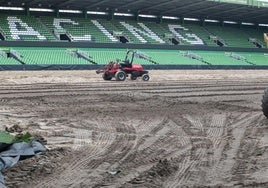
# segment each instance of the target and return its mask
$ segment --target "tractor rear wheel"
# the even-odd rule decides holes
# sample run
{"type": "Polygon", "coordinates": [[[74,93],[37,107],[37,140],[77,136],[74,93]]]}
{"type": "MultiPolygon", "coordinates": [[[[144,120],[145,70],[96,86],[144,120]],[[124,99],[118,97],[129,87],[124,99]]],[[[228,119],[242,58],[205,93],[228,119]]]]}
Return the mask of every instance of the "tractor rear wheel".
{"type": "Polygon", "coordinates": [[[268,88],[267,88],[264,93],[262,101],[262,110],[264,115],[268,118],[268,88]]]}
{"type": "Polygon", "coordinates": [[[150,78],[148,74],[144,74],[142,77],[142,80],[145,81],[149,81],[150,78]]]}
{"type": "Polygon", "coordinates": [[[119,81],[124,81],[126,78],[126,73],[122,71],[118,71],[115,75],[116,80],[119,81]]]}
{"type": "Polygon", "coordinates": [[[112,79],[112,75],[104,73],[103,74],[102,76],[104,80],[111,80],[112,79]]]}

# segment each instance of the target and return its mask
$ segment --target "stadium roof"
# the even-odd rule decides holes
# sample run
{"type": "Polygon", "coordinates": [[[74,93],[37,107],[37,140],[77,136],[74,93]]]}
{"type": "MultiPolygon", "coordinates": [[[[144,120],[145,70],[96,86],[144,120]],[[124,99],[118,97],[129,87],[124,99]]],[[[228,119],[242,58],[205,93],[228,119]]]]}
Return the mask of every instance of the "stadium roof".
{"type": "Polygon", "coordinates": [[[9,0],[11,1],[4,0],[0,0],[0,6],[5,6],[20,7],[25,6],[35,8],[44,8],[61,9],[80,10],[114,12],[126,13],[141,14],[172,16],[180,17],[208,19],[237,21],[241,22],[268,23],[268,8],[263,6],[265,6],[266,0],[238,0],[239,4],[227,3],[236,1],[232,0],[163,0],[156,0],[152,1],[144,0],[77,0],[9,0]],[[262,2],[261,6],[259,6],[259,2],[262,2]],[[243,1],[248,3],[243,4],[243,1]]]}

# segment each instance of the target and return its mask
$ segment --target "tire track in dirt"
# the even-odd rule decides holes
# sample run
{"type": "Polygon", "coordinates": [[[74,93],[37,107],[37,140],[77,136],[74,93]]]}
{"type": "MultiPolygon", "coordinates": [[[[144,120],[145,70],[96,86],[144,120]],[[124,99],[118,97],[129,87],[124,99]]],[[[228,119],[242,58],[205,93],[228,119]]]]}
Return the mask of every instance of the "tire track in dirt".
{"type": "MultiPolygon", "coordinates": [[[[177,130],[181,128],[175,123],[167,117],[166,117],[155,126],[149,133],[140,138],[137,145],[132,153],[134,153],[134,159],[130,156],[128,160],[126,157],[126,161],[122,161],[123,166],[127,164],[127,169],[132,172],[122,179],[118,179],[116,186],[121,186],[125,183],[137,178],[144,173],[149,170],[160,161],[165,158],[169,158],[172,156],[176,157],[185,153],[186,151],[182,153],[181,149],[186,148],[185,144],[189,145],[185,137],[179,137],[176,135],[182,132],[177,130]],[[129,164],[133,160],[132,165],[129,164]],[[171,146],[170,143],[174,143],[171,146]]],[[[150,178],[146,180],[149,181],[150,178]]]]}
{"type": "Polygon", "coordinates": [[[213,144],[214,150],[214,151],[217,150],[218,147],[221,141],[222,136],[223,136],[226,124],[226,115],[218,114],[216,114],[212,116],[211,124],[210,127],[207,128],[207,134],[208,138],[210,138],[213,144]]]}
{"type": "MultiPolygon", "coordinates": [[[[31,85],[23,87],[21,85],[17,85],[14,89],[7,87],[2,86],[2,89],[0,89],[0,94],[10,94],[14,93],[18,94],[23,93],[27,94],[28,93],[39,93],[43,92],[45,93],[66,91],[67,92],[76,91],[80,92],[85,91],[114,91],[112,90],[121,91],[128,91],[134,88],[135,90],[148,91],[152,90],[153,91],[157,89],[159,92],[163,89],[170,90],[174,89],[178,89],[182,90],[184,89],[195,90],[199,91],[198,88],[207,88],[205,89],[214,88],[219,88],[219,85],[226,87],[233,87],[232,90],[239,90],[244,88],[251,89],[249,88],[255,89],[259,88],[261,89],[265,88],[268,83],[262,82],[258,84],[254,83],[254,85],[250,85],[250,83],[245,83],[241,82],[234,84],[234,82],[230,83],[219,83],[219,81],[215,81],[210,84],[203,84],[199,82],[201,81],[196,81],[196,83],[191,83],[187,82],[179,82],[163,84],[157,84],[153,82],[144,84],[145,83],[139,83],[138,85],[130,81],[129,84],[107,84],[107,82],[103,85],[98,84],[94,86],[92,83],[85,84],[81,85],[77,84],[75,85],[71,84],[57,85],[53,85],[47,88],[47,84],[43,86],[40,86],[37,84],[33,86],[31,85]],[[110,87],[105,88],[105,85],[110,87]]],[[[225,89],[221,87],[222,91],[225,89]]]]}
{"type": "MultiPolygon", "coordinates": [[[[83,183],[94,179],[94,176],[90,178],[90,171],[94,170],[102,174],[105,169],[100,169],[107,166],[101,164],[104,163],[113,164],[124,156],[129,152],[130,146],[132,146],[132,136],[124,133],[125,132],[119,132],[115,130],[114,134],[107,133],[103,132],[98,132],[94,131],[95,136],[93,136],[93,140],[91,146],[92,147],[85,147],[79,151],[83,157],[79,157],[72,159],[74,160],[71,164],[67,166],[63,172],[61,172],[60,177],[63,181],[59,182],[55,182],[56,180],[52,178],[46,182],[37,185],[34,187],[57,187],[61,186],[76,187],[83,183]],[[87,177],[85,180],[80,173],[84,172],[82,171],[87,171],[87,177]],[[107,154],[109,154],[114,157],[109,158],[107,154]]],[[[98,130],[102,131],[109,130],[106,126],[110,126],[106,121],[98,122],[98,130]]],[[[129,133],[129,127],[126,127],[126,129],[129,133]]]]}
{"type": "Polygon", "coordinates": [[[172,177],[172,178],[167,180],[165,183],[165,187],[175,187],[187,185],[191,185],[191,182],[193,178],[197,184],[198,183],[198,179],[196,177],[196,173],[194,169],[197,169],[200,164],[201,166],[203,161],[206,156],[207,151],[206,150],[206,143],[204,146],[204,140],[202,137],[206,136],[203,134],[204,128],[204,126],[200,118],[194,118],[189,115],[187,115],[183,117],[188,120],[191,124],[191,128],[192,128],[199,131],[193,131],[196,132],[200,137],[200,131],[201,133],[201,137],[199,138],[193,137],[193,135],[190,135],[186,133],[184,133],[184,139],[187,138],[188,146],[189,150],[185,150],[184,156],[181,161],[179,161],[178,169],[179,169],[172,177]]]}
{"type": "MultiPolygon", "coordinates": [[[[211,175],[207,176],[209,177],[209,182],[215,182],[222,183],[226,184],[226,182],[230,182],[230,180],[232,172],[232,168],[234,168],[236,161],[238,152],[239,152],[241,144],[243,141],[245,133],[247,127],[259,117],[259,113],[247,113],[243,114],[242,119],[239,119],[235,122],[231,124],[229,130],[231,135],[230,135],[223,137],[223,141],[225,142],[224,150],[220,152],[222,152],[221,157],[219,155],[214,155],[214,159],[215,163],[213,166],[213,170],[211,171],[211,175]],[[226,157],[222,158],[223,155],[226,155],[226,157]],[[228,146],[228,148],[225,147],[228,146]]],[[[221,147],[219,147],[220,149],[221,151],[221,147]]],[[[217,154],[216,151],[215,154],[217,154]]]]}
{"type": "Polygon", "coordinates": [[[74,138],[72,149],[74,150],[78,150],[92,143],[92,131],[87,130],[83,129],[74,129],[73,131],[75,136],[75,140],[74,138]]]}
{"type": "MultiPolygon", "coordinates": [[[[97,187],[105,186],[116,187],[126,187],[136,179],[140,179],[141,187],[148,187],[152,186],[165,187],[220,185],[227,185],[225,180],[229,181],[228,185],[232,186],[237,182],[239,177],[253,181],[250,171],[237,159],[237,155],[246,156],[242,153],[250,147],[257,147],[258,139],[250,140],[247,135],[256,136],[257,132],[248,133],[246,127],[259,118],[260,113],[246,113],[245,109],[250,112],[250,108],[241,108],[232,104],[231,96],[244,97],[246,100],[236,100],[236,104],[247,103],[251,96],[260,96],[268,82],[263,80],[251,79],[247,80],[239,79],[206,79],[202,80],[175,80],[153,81],[148,83],[127,81],[122,83],[99,81],[95,82],[44,84],[46,83],[17,85],[10,84],[0,86],[0,103],[4,104],[7,110],[17,112],[22,111],[32,113],[31,119],[46,122],[35,127],[28,126],[47,138],[50,147],[67,147],[72,149],[72,154],[65,157],[60,168],[55,170],[52,175],[45,177],[37,184],[28,184],[32,187],[97,187]],[[166,176],[162,177],[154,171],[166,160],[173,170],[167,170],[166,176]],[[215,103],[192,103],[193,99],[211,98],[217,96],[222,97],[215,103]],[[113,175],[119,169],[120,173],[113,175]],[[180,102],[185,99],[189,102],[180,102]]],[[[256,130],[261,129],[265,122],[256,121],[256,130]]]]}

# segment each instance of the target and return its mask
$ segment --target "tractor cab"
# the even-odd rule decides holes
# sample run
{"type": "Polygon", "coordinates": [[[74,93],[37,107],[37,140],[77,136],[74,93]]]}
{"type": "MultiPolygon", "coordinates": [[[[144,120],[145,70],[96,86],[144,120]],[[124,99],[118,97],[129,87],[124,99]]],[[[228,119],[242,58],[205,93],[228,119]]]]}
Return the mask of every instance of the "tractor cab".
{"type": "Polygon", "coordinates": [[[124,68],[124,67],[131,68],[132,66],[133,61],[134,59],[135,53],[137,53],[136,51],[132,50],[128,50],[126,54],[125,58],[122,62],[121,64],[120,62],[121,67],[124,68]]]}
{"type": "Polygon", "coordinates": [[[121,62],[120,65],[122,68],[126,67],[131,68],[132,67],[132,63],[130,63],[129,59],[125,59],[122,64],[121,62]]]}

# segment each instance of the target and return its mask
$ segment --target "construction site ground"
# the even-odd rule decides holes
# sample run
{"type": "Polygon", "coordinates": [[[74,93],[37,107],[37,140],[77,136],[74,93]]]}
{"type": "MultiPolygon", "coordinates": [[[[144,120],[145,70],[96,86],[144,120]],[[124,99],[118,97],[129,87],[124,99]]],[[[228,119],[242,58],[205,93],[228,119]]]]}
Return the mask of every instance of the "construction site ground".
{"type": "Polygon", "coordinates": [[[101,76],[92,71],[49,71],[15,72],[3,71],[0,75],[0,130],[11,129],[16,132],[29,132],[39,138],[48,149],[45,154],[24,160],[4,172],[6,187],[37,188],[118,187],[147,187],[151,188],[169,187],[268,187],[268,120],[262,114],[260,105],[263,92],[268,85],[268,72],[264,70],[154,70],[150,71],[151,80],[145,83],[140,79],[132,82],[128,77],[125,82],[109,81],[103,81],[101,76]]]}

